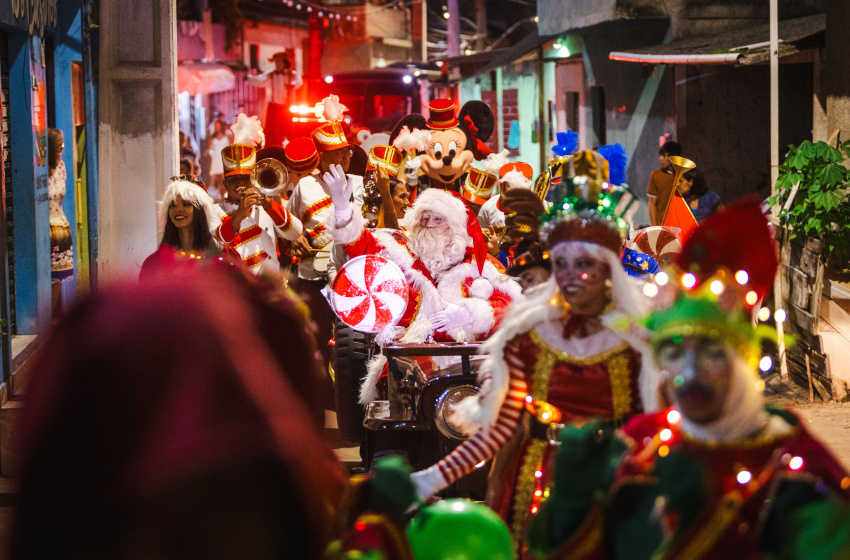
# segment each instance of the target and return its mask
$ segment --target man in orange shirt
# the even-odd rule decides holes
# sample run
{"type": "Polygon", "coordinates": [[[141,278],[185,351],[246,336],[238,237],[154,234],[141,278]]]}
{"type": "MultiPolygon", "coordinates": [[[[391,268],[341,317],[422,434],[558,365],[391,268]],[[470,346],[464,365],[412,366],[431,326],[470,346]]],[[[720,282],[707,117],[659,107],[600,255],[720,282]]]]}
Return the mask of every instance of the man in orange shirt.
{"type": "Polygon", "coordinates": [[[664,214],[671,197],[674,192],[674,170],[669,160],[669,156],[681,156],[681,147],[676,141],[668,141],[659,148],[659,156],[660,168],[653,171],[650,178],[647,191],[650,220],[653,226],[663,225],[664,214]]]}

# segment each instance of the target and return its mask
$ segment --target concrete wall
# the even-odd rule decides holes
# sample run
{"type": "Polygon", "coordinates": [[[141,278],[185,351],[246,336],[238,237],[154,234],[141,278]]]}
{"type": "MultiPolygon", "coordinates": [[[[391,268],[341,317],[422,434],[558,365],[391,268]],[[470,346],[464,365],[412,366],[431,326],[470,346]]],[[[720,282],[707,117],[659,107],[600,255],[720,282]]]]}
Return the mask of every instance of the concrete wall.
{"type": "MultiPolygon", "coordinates": [[[[735,67],[703,65],[677,68],[677,102],[680,106],[678,122],[678,138],[683,148],[683,155],[694,161],[703,173],[710,189],[718,193],[724,202],[730,202],[748,194],[756,194],[763,199],[770,193],[770,141],[769,66],[735,67]]],[[[797,144],[811,138],[812,116],[813,72],[811,64],[781,64],[780,70],[780,153],[783,158],[789,144],[797,144]]]]}
{"type": "Polygon", "coordinates": [[[98,283],[102,285],[123,276],[136,276],[144,259],[157,248],[157,203],[170,179],[178,171],[176,88],[176,24],[174,3],[168,0],[105,0],[100,3],[99,126],[98,247],[98,283]]]}
{"type": "MultiPolygon", "coordinates": [[[[637,64],[612,61],[608,58],[609,53],[659,44],[669,38],[667,22],[653,20],[644,22],[628,22],[597,31],[584,33],[584,70],[586,83],[584,112],[586,125],[592,130],[593,122],[590,91],[593,86],[604,86],[607,144],[622,143],[629,157],[627,184],[644,200],[650,174],[658,165],[659,138],[668,133],[675,139],[676,134],[672,71],[664,65],[652,67],[637,64]]],[[[649,223],[648,211],[643,206],[635,216],[635,225],[649,223]]],[[[588,148],[596,142],[590,134],[588,148]]]]}
{"type": "Polygon", "coordinates": [[[821,85],[822,89],[820,102],[826,107],[826,136],[832,135],[835,130],[839,130],[842,142],[850,139],[850,36],[847,31],[850,21],[850,3],[845,0],[826,0],[827,7],[826,55],[824,69],[821,74],[822,80],[821,85]]]}

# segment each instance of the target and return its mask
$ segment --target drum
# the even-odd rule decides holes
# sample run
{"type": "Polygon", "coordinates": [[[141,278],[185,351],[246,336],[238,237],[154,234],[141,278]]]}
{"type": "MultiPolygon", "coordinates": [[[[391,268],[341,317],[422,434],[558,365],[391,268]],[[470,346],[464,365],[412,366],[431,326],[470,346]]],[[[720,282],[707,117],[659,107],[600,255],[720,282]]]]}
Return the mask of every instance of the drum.
{"type": "Polygon", "coordinates": [[[651,226],[638,231],[634,241],[634,248],[639,251],[652,256],[662,265],[670,264],[682,250],[682,246],[675,232],[671,229],[664,226],[651,226]]]}
{"type": "Polygon", "coordinates": [[[332,308],[341,321],[356,331],[367,333],[376,333],[385,328],[396,324],[404,314],[408,303],[408,287],[402,270],[394,263],[383,257],[375,255],[366,255],[353,258],[339,269],[329,292],[329,299],[332,308]]]}

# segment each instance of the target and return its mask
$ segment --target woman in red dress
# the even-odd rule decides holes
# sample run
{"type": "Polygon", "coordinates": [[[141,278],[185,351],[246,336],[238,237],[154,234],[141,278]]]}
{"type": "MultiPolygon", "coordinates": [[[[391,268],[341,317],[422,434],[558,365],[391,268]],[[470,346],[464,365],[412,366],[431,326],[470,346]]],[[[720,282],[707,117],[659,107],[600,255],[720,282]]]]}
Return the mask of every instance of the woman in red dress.
{"type": "MultiPolygon", "coordinates": [[[[483,369],[485,378],[481,397],[460,404],[457,414],[466,425],[478,425],[476,433],[436,465],[412,475],[421,497],[426,497],[447,486],[496,455],[490,478],[487,502],[507,521],[515,543],[520,547],[529,515],[535,513],[537,503],[547,490],[554,450],[547,432],[552,423],[598,417],[620,426],[632,415],[657,406],[652,392],[644,396],[642,386],[653,387],[654,375],[648,374],[642,356],[621,336],[605,326],[606,322],[622,316],[640,314],[634,281],[628,278],[619,263],[622,219],[614,215],[587,211],[551,222],[544,231],[553,269],[551,280],[529,292],[527,299],[510,309],[500,330],[485,344],[484,350],[490,357],[483,369]]],[[[588,207],[601,208],[594,199],[588,207]]]]}

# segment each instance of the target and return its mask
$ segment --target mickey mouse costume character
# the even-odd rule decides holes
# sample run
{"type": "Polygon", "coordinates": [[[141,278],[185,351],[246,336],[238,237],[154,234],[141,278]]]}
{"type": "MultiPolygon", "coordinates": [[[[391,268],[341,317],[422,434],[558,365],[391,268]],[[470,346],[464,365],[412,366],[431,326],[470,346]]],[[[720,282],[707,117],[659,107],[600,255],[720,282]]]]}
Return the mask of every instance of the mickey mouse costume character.
{"type": "Polygon", "coordinates": [[[429,131],[430,137],[425,136],[415,147],[417,155],[408,161],[405,171],[408,176],[408,187],[421,191],[430,186],[461,193],[465,176],[474,160],[484,160],[492,151],[484,144],[490,137],[494,128],[494,119],[492,111],[485,103],[478,101],[468,101],[456,115],[456,103],[450,99],[436,99],[429,104],[429,119],[420,114],[412,114],[405,117],[398,123],[390,136],[390,143],[402,150],[410,149],[409,136],[417,131],[429,131]]]}

